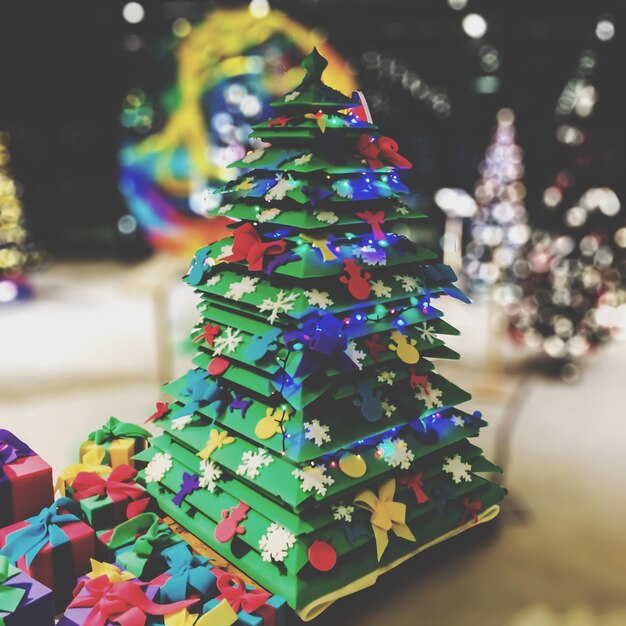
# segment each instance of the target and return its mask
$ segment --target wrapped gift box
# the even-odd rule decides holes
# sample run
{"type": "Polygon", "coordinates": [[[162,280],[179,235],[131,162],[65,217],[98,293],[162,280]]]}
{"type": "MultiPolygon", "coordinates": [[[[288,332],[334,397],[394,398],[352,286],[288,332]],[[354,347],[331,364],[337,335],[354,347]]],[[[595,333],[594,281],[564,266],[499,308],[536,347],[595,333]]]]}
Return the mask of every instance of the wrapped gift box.
{"type": "Polygon", "coordinates": [[[11,565],[6,557],[0,557],[0,626],[53,626],[54,622],[53,594],[51,590],[11,565]]]}
{"type": "Polygon", "coordinates": [[[0,429],[0,528],[9,525],[35,515],[43,508],[49,506],[54,501],[52,474],[52,468],[24,443],[7,430],[0,429]]]}
{"type": "Polygon", "coordinates": [[[134,581],[113,582],[105,575],[96,578],[80,581],[74,591],[74,598],[58,623],[58,626],[111,626],[119,624],[141,624],[147,626],[154,626],[165,623],[163,617],[184,610],[191,602],[182,602],[171,604],[156,604],[154,599],[158,592],[158,586],[146,586],[134,581]]]}
{"type": "MultiPolygon", "coordinates": [[[[229,623],[238,626],[286,626],[287,621],[288,609],[286,602],[283,598],[271,594],[257,587],[247,585],[239,576],[222,571],[218,568],[214,568],[213,572],[216,576],[219,595],[205,604],[203,608],[203,613],[208,614],[205,620],[209,624],[208,616],[213,610],[218,616],[230,614],[223,603],[226,602],[237,616],[237,620],[229,623]]],[[[216,621],[215,626],[220,622],[216,621]]]]}
{"type": "Polygon", "coordinates": [[[84,518],[90,526],[96,530],[102,530],[109,529],[149,509],[154,503],[143,488],[134,481],[137,471],[128,465],[119,465],[106,478],[95,473],[87,472],[79,472],[67,490],[68,496],[79,503],[84,518]]]}
{"type": "Polygon", "coordinates": [[[100,547],[105,549],[102,560],[113,561],[143,581],[150,581],[167,571],[168,565],[162,553],[167,548],[184,540],[176,534],[152,512],[145,512],[117,526],[111,530],[99,532],[97,536],[100,547]]]}
{"type": "Polygon", "coordinates": [[[180,542],[163,550],[162,555],[168,567],[166,571],[150,583],[159,587],[158,601],[168,603],[190,599],[194,599],[196,603],[190,607],[190,611],[196,611],[201,609],[203,603],[217,595],[216,575],[212,572],[213,566],[208,564],[208,559],[192,553],[189,545],[184,542],[180,542]]]}
{"type": "Polygon", "coordinates": [[[0,556],[5,556],[11,563],[36,580],[53,590],[55,608],[63,607],[72,598],[72,589],[77,578],[90,570],[90,559],[94,556],[95,542],[93,529],[77,518],[77,505],[70,498],[61,498],[47,508],[42,510],[40,514],[4,528],[0,530],[0,556]]]}
{"type": "Polygon", "coordinates": [[[98,448],[103,449],[105,453],[103,463],[112,467],[116,467],[124,464],[134,466],[133,456],[146,448],[148,439],[151,435],[149,431],[135,424],[120,421],[112,416],[101,428],[89,434],[88,439],[80,446],[80,461],[82,462],[86,455],[98,448]]]}

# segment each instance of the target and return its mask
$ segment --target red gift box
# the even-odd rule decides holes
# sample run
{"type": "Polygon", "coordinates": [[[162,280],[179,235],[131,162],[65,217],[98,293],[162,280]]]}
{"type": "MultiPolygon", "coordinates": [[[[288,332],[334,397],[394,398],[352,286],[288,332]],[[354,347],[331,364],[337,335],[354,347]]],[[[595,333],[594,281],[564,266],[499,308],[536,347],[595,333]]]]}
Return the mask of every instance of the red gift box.
{"type": "Polygon", "coordinates": [[[69,498],[62,498],[47,509],[43,509],[39,515],[0,529],[0,554],[5,556],[22,571],[54,591],[55,607],[60,608],[70,600],[76,579],[90,571],[90,560],[94,557],[95,543],[95,534],[93,529],[73,515],[66,512],[75,510],[76,505],[69,498]]]}
{"type": "Polygon", "coordinates": [[[6,430],[0,429],[0,528],[18,522],[38,514],[42,508],[50,506],[54,499],[52,473],[51,467],[25,444],[6,430]]]}

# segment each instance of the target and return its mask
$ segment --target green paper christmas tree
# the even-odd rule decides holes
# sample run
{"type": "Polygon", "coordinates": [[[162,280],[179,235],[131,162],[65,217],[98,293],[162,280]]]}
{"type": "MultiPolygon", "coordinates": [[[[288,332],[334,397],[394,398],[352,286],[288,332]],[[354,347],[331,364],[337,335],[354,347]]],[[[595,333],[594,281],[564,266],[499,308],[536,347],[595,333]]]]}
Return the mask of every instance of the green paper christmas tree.
{"type": "Polygon", "coordinates": [[[255,127],[252,133],[266,144],[233,165],[250,171],[225,186],[218,213],[234,218],[233,237],[197,251],[186,279],[199,293],[202,320],[192,335],[200,348],[192,370],[163,388],[175,400],[151,416],[164,431],[140,457],[147,462],[145,482],[166,513],[270,591],[284,597],[303,619],[311,619],[338,598],[374,583],[378,576],[421,550],[495,516],[505,490],[478,474],[497,470],[470,441],[484,424],[479,413],[469,414],[454,407],[471,396],[435,372],[431,358],[458,358],[439,336],[457,334],[432,304],[442,295],[466,299],[452,283],[456,278],[449,268],[436,262],[436,255],[393,233],[395,221],[423,218],[400,201],[406,190],[395,169],[410,167],[393,140],[380,135],[360,94],[347,97],[320,81],[326,62],[315,50],[302,64],[307,74],[299,87],[276,102],[277,116],[255,127]]]}

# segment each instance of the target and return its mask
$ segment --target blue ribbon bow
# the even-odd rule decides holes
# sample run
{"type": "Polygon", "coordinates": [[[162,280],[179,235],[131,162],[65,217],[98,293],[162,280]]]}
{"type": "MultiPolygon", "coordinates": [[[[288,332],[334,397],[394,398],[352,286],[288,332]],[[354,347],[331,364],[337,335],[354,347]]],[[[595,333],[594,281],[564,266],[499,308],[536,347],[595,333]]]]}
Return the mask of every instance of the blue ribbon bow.
{"type": "Polygon", "coordinates": [[[8,558],[14,565],[23,554],[26,558],[26,563],[29,568],[35,558],[49,541],[54,548],[70,541],[68,537],[59,526],[63,524],[79,521],[78,517],[71,513],[58,513],[59,508],[71,511],[77,511],[76,505],[70,498],[61,497],[49,507],[45,508],[38,515],[25,520],[29,525],[24,527],[9,535],[5,547],[0,550],[0,555],[8,558]]]}
{"type": "Polygon", "coordinates": [[[178,543],[164,550],[162,554],[169,568],[165,573],[171,576],[161,589],[161,601],[167,603],[182,601],[188,599],[187,589],[191,588],[195,590],[204,598],[208,597],[210,591],[216,591],[216,578],[208,565],[208,559],[192,553],[188,545],[184,543],[178,543]]]}

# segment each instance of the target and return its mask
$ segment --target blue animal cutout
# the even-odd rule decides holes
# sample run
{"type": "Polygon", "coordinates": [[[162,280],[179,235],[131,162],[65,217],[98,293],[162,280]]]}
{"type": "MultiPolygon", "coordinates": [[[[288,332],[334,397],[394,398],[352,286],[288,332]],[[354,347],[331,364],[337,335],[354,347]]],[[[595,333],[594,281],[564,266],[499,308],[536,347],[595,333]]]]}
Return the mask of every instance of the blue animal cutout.
{"type": "Polygon", "coordinates": [[[382,392],[379,390],[373,390],[371,386],[365,382],[360,382],[357,386],[357,391],[358,397],[354,398],[353,405],[360,407],[363,418],[369,422],[377,422],[382,418],[383,412],[383,407],[381,401],[382,392]]]}
{"type": "Polygon", "coordinates": [[[281,334],[281,329],[272,329],[262,336],[258,335],[253,336],[251,342],[246,349],[244,355],[245,361],[257,362],[264,358],[269,352],[274,352],[278,347],[278,339],[281,334]]]}

